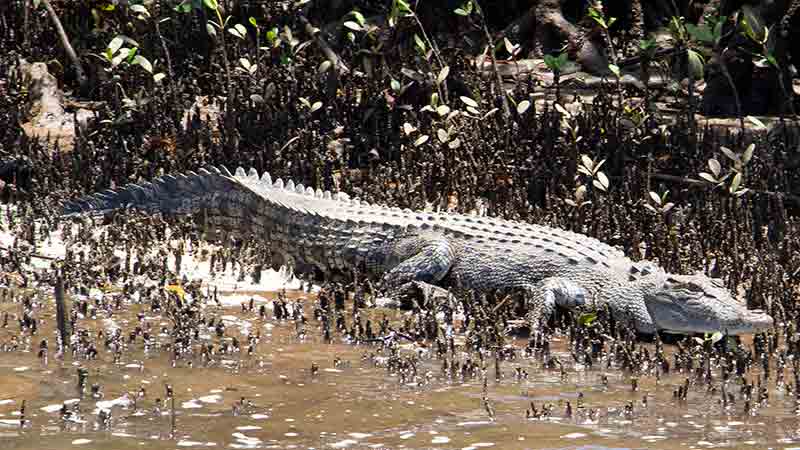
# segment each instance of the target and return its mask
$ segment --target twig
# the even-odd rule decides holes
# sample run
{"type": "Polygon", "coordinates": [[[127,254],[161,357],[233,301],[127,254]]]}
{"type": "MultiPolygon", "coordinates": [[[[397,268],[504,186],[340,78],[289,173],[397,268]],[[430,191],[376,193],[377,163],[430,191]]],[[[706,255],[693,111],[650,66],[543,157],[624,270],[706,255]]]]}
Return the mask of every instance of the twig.
{"type": "Polygon", "coordinates": [[[325,56],[340,73],[348,73],[350,72],[349,68],[345,65],[339,57],[331,48],[321,34],[319,29],[313,26],[302,12],[299,16],[299,20],[303,25],[305,30],[309,35],[313,36],[316,43],[325,56]]]}
{"type": "Polygon", "coordinates": [[[67,317],[64,290],[64,284],[62,276],[58,276],[56,283],[54,297],[55,295],[57,324],[62,344],[63,353],[66,354],[66,350],[70,344],[70,337],[67,325],[67,317]]]}
{"type": "MultiPolygon", "coordinates": [[[[169,77],[168,84],[170,92],[171,99],[174,105],[178,104],[174,86],[174,80],[175,80],[170,54],[166,42],[160,30],[159,22],[157,19],[155,22],[155,30],[160,42],[163,51],[165,55],[165,59],[167,67],[169,77]]],[[[179,118],[173,118],[176,122],[176,126],[180,125],[179,124],[179,118]]]]}
{"type": "MultiPolygon", "coordinates": [[[[423,38],[435,56],[439,64],[439,70],[442,70],[446,66],[443,60],[436,44],[428,36],[416,12],[416,10],[419,6],[420,2],[418,1],[415,6],[415,9],[411,14],[420,30],[423,36],[423,38]]],[[[437,83],[437,89],[438,89],[440,98],[442,98],[445,103],[449,103],[448,96],[447,82],[445,77],[441,84],[437,83]]]]}
{"type": "Polygon", "coordinates": [[[502,80],[497,67],[495,55],[495,49],[493,40],[489,32],[484,13],[477,0],[473,0],[476,9],[481,17],[482,24],[486,39],[489,47],[491,60],[493,69],[495,75],[496,87],[498,90],[498,95],[500,95],[502,100],[502,110],[505,121],[509,120],[511,116],[511,113],[506,93],[504,91],[502,80]]]}
{"type": "Polygon", "coordinates": [[[52,22],[61,41],[63,47],[75,68],[76,75],[81,92],[85,92],[88,85],[88,81],[83,71],[81,63],[67,36],[59,19],[49,0],[40,0],[47,10],[52,22]]]}

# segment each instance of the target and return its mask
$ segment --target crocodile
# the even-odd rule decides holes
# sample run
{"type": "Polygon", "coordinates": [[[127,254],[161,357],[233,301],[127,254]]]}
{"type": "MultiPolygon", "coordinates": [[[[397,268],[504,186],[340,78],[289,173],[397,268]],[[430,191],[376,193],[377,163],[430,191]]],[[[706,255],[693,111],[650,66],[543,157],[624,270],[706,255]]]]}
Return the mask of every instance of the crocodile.
{"type": "Polygon", "coordinates": [[[650,334],[660,331],[682,334],[721,332],[733,335],[761,332],[774,326],[772,317],[760,310],[749,310],[726,289],[720,280],[697,274],[670,274],[652,262],[634,262],[621,250],[589,236],[549,226],[471,215],[410,210],[369,204],[339,192],[333,193],[278,179],[273,180],[269,173],[239,168],[233,173],[223,166],[204,168],[182,174],[161,176],[152,181],[126,185],[63,203],[63,217],[108,213],[129,208],[151,213],[196,217],[207,230],[223,231],[241,239],[254,239],[268,243],[273,263],[314,269],[325,274],[348,272],[353,268],[379,282],[380,292],[401,292],[411,288],[448,289],[454,287],[477,293],[502,292],[521,293],[529,309],[537,309],[539,318],[549,317],[557,307],[576,309],[608,307],[614,317],[628,319],[639,333],[650,334]]]}

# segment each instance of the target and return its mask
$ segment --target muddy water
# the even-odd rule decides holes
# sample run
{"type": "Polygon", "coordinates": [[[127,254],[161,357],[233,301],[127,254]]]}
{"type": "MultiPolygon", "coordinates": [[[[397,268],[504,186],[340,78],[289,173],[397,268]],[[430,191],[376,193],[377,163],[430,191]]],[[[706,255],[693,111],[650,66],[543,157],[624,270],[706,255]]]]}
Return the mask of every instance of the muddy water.
{"type": "MultiPolygon", "coordinates": [[[[118,359],[98,341],[98,359],[86,360],[50,354],[46,361],[37,356],[41,339],[48,339],[52,353],[55,346],[54,309],[49,301],[34,311],[40,323],[37,335],[21,334],[13,315],[21,312],[20,303],[0,302],[0,314],[8,312],[13,319],[0,332],[0,343],[7,350],[0,355],[0,448],[62,449],[66,448],[163,449],[188,448],[419,448],[456,449],[471,448],[598,449],[785,448],[800,447],[800,421],[793,415],[794,399],[770,383],[769,402],[752,414],[744,414],[742,399],[725,410],[718,394],[707,393],[706,386],[694,386],[686,401],[673,400],[673,389],[684,381],[686,375],[676,374],[660,378],[640,377],[638,391],[631,390],[631,376],[617,369],[586,368],[569,362],[564,378],[558,370],[544,369],[537,359],[520,359],[503,363],[501,382],[494,382],[494,366],[489,367],[488,395],[494,418],[490,417],[482,398],[482,378],[464,382],[442,377],[440,362],[423,356],[418,378],[403,380],[383,367],[380,359],[364,357],[371,354],[383,355],[377,346],[353,346],[342,342],[323,343],[317,322],[309,321],[305,340],[298,340],[294,323],[259,318],[257,311],[244,312],[238,307],[207,306],[203,314],[225,319],[227,340],[235,336],[242,344],[242,352],[213,356],[209,363],[197,358],[172,361],[171,352],[145,348],[141,336],[123,351],[118,359]],[[526,419],[525,411],[533,401],[536,406],[554,405],[549,419],[526,419]],[[246,355],[247,333],[262,333],[253,355],[246,355]],[[77,385],[79,366],[88,370],[87,388],[80,394],[77,385]],[[64,421],[59,411],[64,402],[77,412],[64,421]],[[111,410],[111,420],[103,427],[97,418],[100,410],[111,410]],[[167,384],[174,389],[175,407],[165,401],[167,384]],[[90,387],[95,383],[101,386],[102,398],[92,397],[90,387]],[[518,380],[514,371],[519,367],[528,371],[528,379],[518,380]],[[25,401],[24,426],[20,426],[20,407],[25,401]],[[571,418],[565,415],[567,401],[574,408],[571,418]],[[11,350],[15,337],[19,348],[11,350]],[[632,401],[633,411],[624,409],[632,401]]],[[[152,324],[158,343],[171,343],[170,336],[158,332],[170,322],[141,305],[126,305],[119,311],[77,321],[95,337],[98,331],[121,327],[125,336],[139,323],[137,312],[152,324]]],[[[572,361],[561,338],[552,344],[561,361],[572,361]]],[[[200,338],[218,345],[220,340],[211,328],[200,338]]],[[[406,345],[402,352],[409,354],[426,350],[406,345]]],[[[313,317],[307,302],[306,317],[313,317]]],[[[259,293],[269,300],[275,294],[259,293]]],[[[395,319],[402,313],[388,311],[395,319]]],[[[383,311],[370,312],[379,318],[383,311]]]]}

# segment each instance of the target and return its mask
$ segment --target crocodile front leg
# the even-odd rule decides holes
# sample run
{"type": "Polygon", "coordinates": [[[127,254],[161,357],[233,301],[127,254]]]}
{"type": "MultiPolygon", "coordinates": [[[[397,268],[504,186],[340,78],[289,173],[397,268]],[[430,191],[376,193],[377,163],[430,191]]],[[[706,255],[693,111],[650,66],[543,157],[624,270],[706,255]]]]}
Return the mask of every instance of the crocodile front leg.
{"type": "Polygon", "coordinates": [[[572,310],[586,304],[586,299],[588,295],[587,291],[576,283],[572,281],[556,277],[551,277],[543,280],[536,284],[523,286],[523,289],[528,307],[527,321],[532,330],[542,319],[547,320],[553,315],[557,306],[572,310]]]}

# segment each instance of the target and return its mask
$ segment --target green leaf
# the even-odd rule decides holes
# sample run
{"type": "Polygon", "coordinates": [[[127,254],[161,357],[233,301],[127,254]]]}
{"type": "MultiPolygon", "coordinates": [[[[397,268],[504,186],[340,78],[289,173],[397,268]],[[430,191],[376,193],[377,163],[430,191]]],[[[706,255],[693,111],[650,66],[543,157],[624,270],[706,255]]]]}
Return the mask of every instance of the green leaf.
{"type": "Polygon", "coordinates": [[[351,13],[358,23],[359,24],[363,26],[366,22],[365,18],[361,12],[357,11],[352,11],[351,13]]]}
{"type": "Polygon", "coordinates": [[[594,179],[592,183],[596,188],[604,192],[606,192],[608,188],[609,187],[605,185],[598,179],[594,179]]]}
{"type": "Polygon", "coordinates": [[[712,158],[708,160],[708,166],[714,176],[718,178],[721,172],[721,164],[716,159],[712,158]]]}
{"type": "Polygon", "coordinates": [[[450,69],[449,66],[444,66],[440,71],[437,77],[437,84],[440,84],[444,82],[449,74],[450,69]]]}
{"type": "Polygon", "coordinates": [[[567,117],[570,118],[572,117],[571,113],[558,103],[555,103],[554,106],[557,111],[567,117]]]}
{"type": "Polygon", "coordinates": [[[136,56],[138,49],[138,47],[134,47],[127,50],[127,62],[130,63],[134,63],[134,57],[136,56]]]}
{"type": "Polygon", "coordinates": [[[639,41],[639,46],[640,50],[646,52],[656,47],[656,40],[652,38],[648,39],[643,39],[639,41]]]}
{"type": "Polygon", "coordinates": [[[595,164],[593,160],[587,155],[583,154],[582,156],[581,154],[581,162],[584,167],[591,173],[589,174],[593,174],[594,166],[595,164]]]}
{"type": "Polygon", "coordinates": [[[318,74],[323,74],[329,70],[332,65],[332,64],[329,60],[325,60],[319,65],[318,70],[317,69],[318,74]]]}
{"type": "Polygon", "coordinates": [[[517,113],[521,115],[525,113],[529,108],[531,104],[529,100],[524,100],[520,102],[519,102],[517,106],[517,113]]]}
{"type": "Polygon", "coordinates": [[[721,332],[717,331],[711,335],[710,339],[713,345],[714,344],[715,344],[721,340],[724,336],[721,332]]]}
{"type": "Polygon", "coordinates": [[[479,106],[477,102],[471,98],[465,96],[461,96],[460,99],[463,103],[474,108],[476,108],[479,106]]]}
{"type": "Polygon", "coordinates": [[[116,66],[120,64],[128,57],[130,49],[126,48],[121,48],[119,52],[113,58],[111,62],[113,66],[116,66]]]}
{"type": "Polygon", "coordinates": [[[490,110],[485,114],[483,115],[482,120],[484,120],[492,116],[498,112],[499,110],[499,108],[495,107],[490,110]]]}
{"type": "Polygon", "coordinates": [[[418,147],[423,144],[429,140],[429,136],[427,135],[421,135],[421,136],[417,138],[414,142],[414,146],[417,147],[418,147]]]}
{"type": "Polygon", "coordinates": [[[734,193],[738,191],[740,185],[742,180],[742,176],[741,173],[736,173],[731,182],[730,189],[729,187],[729,192],[733,194],[734,193]]]}
{"type": "Polygon", "coordinates": [[[617,65],[613,64],[609,64],[608,67],[611,72],[618,78],[620,78],[620,69],[617,65]]]}
{"type": "Polygon", "coordinates": [[[246,37],[241,33],[241,31],[235,26],[227,29],[228,32],[234,36],[242,40],[246,37]]]}
{"type": "Polygon", "coordinates": [[[740,22],[747,36],[755,42],[760,43],[765,42],[765,36],[766,34],[765,29],[759,16],[750,5],[744,4],[741,9],[742,17],[740,22]]]}
{"type": "Polygon", "coordinates": [[[138,14],[140,14],[145,15],[149,17],[150,15],[149,11],[147,9],[144,5],[139,4],[135,4],[130,6],[130,10],[138,14]]]}
{"type": "Polygon", "coordinates": [[[701,172],[697,175],[701,178],[713,184],[718,184],[719,181],[712,175],[708,173],[704,172],[701,172]]]}
{"type": "Polygon", "coordinates": [[[351,30],[356,31],[363,31],[363,27],[358,23],[353,21],[347,21],[345,22],[344,22],[343,26],[351,30]]]}
{"type": "Polygon", "coordinates": [[[109,43],[107,47],[107,52],[110,52],[110,55],[114,55],[121,47],[123,45],[124,41],[123,37],[119,36],[115,36],[109,43]]]}
{"type": "Polygon", "coordinates": [[[593,312],[591,313],[586,313],[579,316],[578,321],[579,324],[585,326],[591,326],[597,319],[597,314],[593,312]]]}
{"type": "Polygon", "coordinates": [[[412,11],[409,4],[406,1],[402,0],[395,0],[395,4],[398,10],[405,13],[411,13],[412,11]]]}
{"type": "Polygon", "coordinates": [[[184,0],[185,1],[181,3],[173,8],[176,12],[181,13],[187,13],[191,12],[192,8],[192,6],[191,2],[184,0]]]}
{"type": "Polygon", "coordinates": [[[427,51],[425,43],[417,34],[414,34],[414,40],[416,45],[420,52],[424,54],[427,51]]]}
{"type": "Polygon", "coordinates": [[[706,25],[698,26],[690,23],[686,23],[685,27],[690,36],[696,40],[705,44],[712,45],[714,44],[714,36],[710,28],[706,25]]]}
{"type": "Polygon", "coordinates": [[[767,128],[765,124],[759,119],[753,116],[749,115],[745,117],[749,122],[753,123],[759,130],[763,130],[767,128]]]}
{"type": "Polygon", "coordinates": [[[278,29],[279,28],[275,27],[269,30],[268,30],[266,34],[265,35],[266,40],[272,45],[274,45],[274,44],[278,38],[278,29]]]}
{"type": "Polygon", "coordinates": [[[108,3],[110,4],[105,4],[100,7],[103,11],[109,12],[114,11],[116,7],[113,3],[108,3]]]}
{"type": "Polygon", "coordinates": [[[441,128],[440,127],[437,131],[437,136],[440,142],[445,143],[449,140],[449,135],[447,131],[441,128]]]}
{"type": "Polygon", "coordinates": [[[765,60],[776,69],[780,69],[777,60],[773,54],[769,53],[767,53],[764,57],[765,60]]]}
{"type": "Polygon", "coordinates": [[[232,27],[238,31],[241,38],[244,39],[247,35],[247,31],[245,27],[241,24],[237,24],[232,27]]]}
{"type": "Polygon", "coordinates": [[[662,200],[660,196],[656,193],[651,191],[649,193],[650,197],[656,205],[661,206],[662,202],[662,200]]]}
{"type": "Polygon", "coordinates": [[[461,16],[468,16],[469,14],[467,11],[461,8],[458,8],[454,10],[454,13],[461,16]]]}
{"type": "Polygon", "coordinates": [[[258,26],[255,18],[253,17],[249,17],[248,21],[252,26],[257,28],[258,26]]]}
{"type": "Polygon", "coordinates": [[[212,10],[216,11],[219,7],[217,0],[203,0],[204,5],[208,8],[212,10]]]}
{"type": "Polygon", "coordinates": [[[319,101],[316,101],[310,108],[310,112],[312,112],[312,113],[318,110],[323,107],[323,102],[319,101]]]}
{"type": "Polygon", "coordinates": [[[735,162],[739,162],[739,157],[731,150],[724,146],[720,146],[720,149],[724,155],[730,159],[735,162]]]}
{"type": "Polygon", "coordinates": [[[213,25],[212,27],[212,22],[207,22],[206,25],[206,30],[209,35],[213,37],[216,37],[217,33],[213,25]]]}
{"type": "Polygon", "coordinates": [[[152,73],[153,69],[152,65],[148,59],[141,55],[135,55],[133,59],[133,63],[137,64],[147,71],[147,72],[152,73]]]}
{"type": "Polygon", "coordinates": [[[508,38],[504,37],[503,40],[505,48],[508,53],[513,56],[515,53],[516,46],[511,42],[508,38]]]}
{"type": "Polygon", "coordinates": [[[154,82],[158,83],[167,76],[163,73],[156,73],[158,74],[154,74],[153,77],[154,82]]]}
{"type": "Polygon", "coordinates": [[[697,80],[703,79],[704,71],[704,67],[705,63],[702,57],[697,51],[688,48],[687,52],[689,68],[689,72],[692,77],[697,80]]]}
{"type": "Polygon", "coordinates": [[[746,149],[743,154],[741,160],[742,158],[742,164],[745,165],[750,161],[753,155],[755,147],[755,143],[751,143],[746,149]]]}
{"type": "Polygon", "coordinates": [[[392,79],[390,83],[390,85],[392,89],[395,93],[399,93],[401,89],[401,85],[399,81],[394,79],[392,79]]]}

